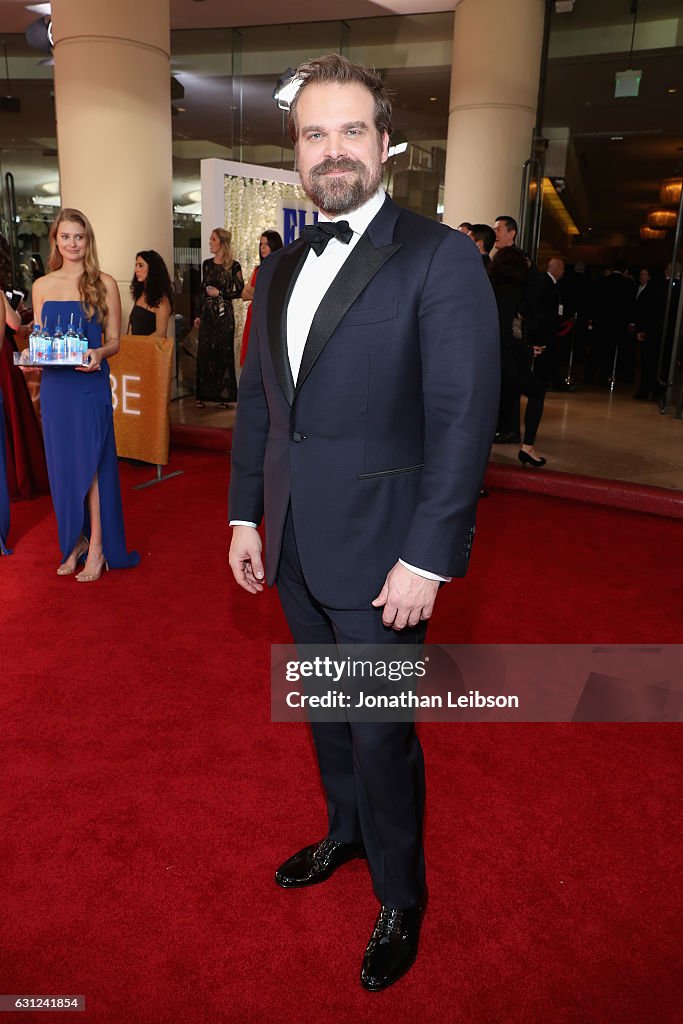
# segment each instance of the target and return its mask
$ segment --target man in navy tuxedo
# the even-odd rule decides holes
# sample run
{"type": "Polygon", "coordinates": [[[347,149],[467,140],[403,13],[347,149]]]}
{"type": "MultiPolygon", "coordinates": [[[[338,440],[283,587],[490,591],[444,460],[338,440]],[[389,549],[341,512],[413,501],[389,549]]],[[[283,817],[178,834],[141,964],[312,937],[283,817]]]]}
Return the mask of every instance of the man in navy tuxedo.
{"type": "MultiPolygon", "coordinates": [[[[237,583],[253,595],[275,582],[296,644],[422,644],[440,583],[465,575],[473,537],[476,506],[497,417],[500,372],[496,305],[478,252],[469,239],[445,226],[397,207],[381,188],[391,128],[391,105],[378,74],[332,54],[303,64],[295,73],[300,85],[289,117],[303,188],[320,210],[319,225],[305,230],[301,239],[265,260],[257,280],[248,356],[241,380],[233,446],[229,517],[233,530],[229,561],[237,583]],[[257,525],[265,517],[265,572],[257,525]]],[[[424,774],[422,751],[412,723],[314,722],[314,738],[328,805],[328,835],[291,856],[276,872],[276,882],[287,889],[318,884],[353,857],[366,857],[381,909],[361,966],[361,983],[372,992],[388,987],[410,968],[415,958],[426,893],[422,833],[424,774]]]]}

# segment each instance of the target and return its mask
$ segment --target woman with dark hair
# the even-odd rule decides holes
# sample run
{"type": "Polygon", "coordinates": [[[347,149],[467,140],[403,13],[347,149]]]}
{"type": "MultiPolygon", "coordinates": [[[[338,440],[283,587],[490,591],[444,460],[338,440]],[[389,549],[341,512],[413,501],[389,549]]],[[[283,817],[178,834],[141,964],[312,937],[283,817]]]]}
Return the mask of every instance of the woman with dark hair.
{"type": "Polygon", "coordinates": [[[249,284],[245,285],[241,296],[244,301],[249,303],[243,333],[240,357],[240,365],[244,365],[247,351],[252,312],[252,303],[258,271],[261,263],[270,253],[283,248],[283,242],[279,233],[274,230],[266,230],[261,234],[259,244],[259,253],[260,259],[259,264],[254,267],[249,284]]]}
{"type": "Polygon", "coordinates": [[[506,403],[513,403],[520,394],[528,397],[524,421],[525,426],[523,441],[518,457],[523,466],[541,467],[546,463],[545,459],[537,456],[534,447],[536,435],[543,414],[545,394],[545,384],[530,370],[530,351],[522,341],[515,338],[513,324],[524,302],[529,275],[529,263],[523,252],[514,246],[505,246],[496,253],[489,266],[489,274],[498,307],[500,331],[502,380],[501,405],[505,409],[506,403]]]}
{"type": "Polygon", "coordinates": [[[158,252],[151,250],[136,253],[134,276],[131,282],[130,291],[134,301],[129,320],[128,333],[134,335],[166,337],[173,306],[173,287],[165,262],[158,252]]]}
{"type": "Polygon", "coordinates": [[[218,227],[210,234],[209,247],[213,256],[202,263],[202,299],[200,316],[195,320],[195,326],[199,328],[197,355],[196,406],[203,409],[206,401],[217,402],[223,409],[237,400],[237,385],[234,354],[234,314],[232,300],[241,296],[244,286],[244,281],[240,265],[233,256],[231,231],[218,227]],[[228,393],[224,401],[221,396],[225,385],[228,393]]]}
{"type": "Polygon", "coordinates": [[[47,465],[62,557],[57,573],[61,576],[74,574],[80,561],[85,561],[85,568],[75,576],[79,582],[95,582],[106,568],[127,568],[137,565],[140,555],[126,550],[107,358],[119,352],[121,309],[117,281],[100,270],[92,227],[83,212],[62,208],[50,230],[50,273],[33,284],[34,318],[53,334],[61,320],[62,331],[72,322],[77,329],[80,321],[87,340],[87,365],[46,367],[42,369],[41,401],[47,465]]]}

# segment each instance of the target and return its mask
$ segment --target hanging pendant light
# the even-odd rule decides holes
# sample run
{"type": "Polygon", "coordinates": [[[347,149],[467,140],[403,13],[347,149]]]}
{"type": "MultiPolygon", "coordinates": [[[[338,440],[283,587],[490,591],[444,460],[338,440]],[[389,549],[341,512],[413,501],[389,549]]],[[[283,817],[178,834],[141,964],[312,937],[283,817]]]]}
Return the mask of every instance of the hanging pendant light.
{"type": "Polygon", "coordinates": [[[666,238],[666,231],[654,229],[646,225],[640,226],[640,236],[642,240],[662,240],[666,238]]]}
{"type": "Polygon", "coordinates": [[[677,214],[675,210],[661,209],[657,208],[649,212],[647,218],[648,226],[654,229],[667,230],[675,228],[677,221],[677,214]]]}
{"type": "Polygon", "coordinates": [[[677,206],[680,202],[683,185],[683,178],[668,178],[663,180],[660,187],[660,200],[665,205],[677,206]]]}

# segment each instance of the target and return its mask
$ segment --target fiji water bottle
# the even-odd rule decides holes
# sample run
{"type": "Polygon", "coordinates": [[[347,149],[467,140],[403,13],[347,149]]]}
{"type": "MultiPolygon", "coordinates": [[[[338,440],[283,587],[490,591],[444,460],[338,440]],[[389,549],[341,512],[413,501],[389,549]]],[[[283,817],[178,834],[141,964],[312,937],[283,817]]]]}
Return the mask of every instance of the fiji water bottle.
{"type": "Polygon", "coordinates": [[[72,312],[65,336],[66,359],[72,360],[78,356],[80,347],[78,335],[74,325],[74,315],[72,312]]]}
{"type": "Polygon", "coordinates": [[[52,340],[52,346],[53,358],[59,360],[63,360],[65,356],[65,346],[64,333],[61,327],[61,317],[58,315],[57,323],[52,340]]]}
{"type": "Polygon", "coordinates": [[[40,336],[40,347],[38,353],[38,359],[42,361],[49,361],[51,357],[52,343],[52,338],[50,334],[48,326],[46,321],[40,336]]]}
{"type": "Polygon", "coordinates": [[[88,343],[87,339],[83,330],[83,320],[82,316],[79,320],[78,336],[79,344],[79,352],[83,357],[87,351],[88,347],[88,343]]]}
{"type": "Polygon", "coordinates": [[[29,339],[29,356],[31,362],[35,362],[39,357],[41,330],[41,326],[39,322],[34,322],[32,330],[29,339]]]}

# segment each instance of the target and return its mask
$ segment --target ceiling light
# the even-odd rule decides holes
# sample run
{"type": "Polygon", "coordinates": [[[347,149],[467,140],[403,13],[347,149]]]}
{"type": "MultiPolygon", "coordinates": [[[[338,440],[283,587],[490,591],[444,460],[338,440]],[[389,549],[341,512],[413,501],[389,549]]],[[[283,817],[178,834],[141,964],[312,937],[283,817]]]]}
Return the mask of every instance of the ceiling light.
{"type": "Polygon", "coordinates": [[[407,150],[408,146],[408,142],[401,142],[396,144],[389,147],[388,152],[388,157],[390,158],[399,155],[403,153],[407,150]]]}
{"type": "Polygon", "coordinates": [[[49,181],[51,182],[44,183],[41,187],[42,191],[47,195],[58,195],[60,190],[60,181],[49,181]]]}
{"type": "Polygon", "coordinates": [[[675,88],[670,88],[667,90],[669,94],[673,94],[677,92],[677,89],[675,88]]]}
{"type": "Polygon", "coordinates": [[[623,141],[625,137],[617,135],[616,135],[610,137],[610,141],[623,141]]]}
{"type": "Polygon", "coordinates": [[[681,193],[683,189],[683,178],[672,178],[664,179],[660,187],[660,199],[663,204],[673,206],[679,204],[681,199],[681,193]]]}
{"type": "Polygon", "coordinates": [[[288,68],[278,80],[272,95],[281,110],[289,110],[292,102],[302,84],[301,79],[295,77],[294,69],[288,68]]]}
{"type": "Polygon", "coordinates": [[[662,240],[666,238],[666,230],[654,229],[646,225],[640,226],[640,236],[642,240],[662,240]]]}
{"type": "Polygon", "coordinates": [[[432,96],[428,98],[433,102],[437,100],[437,98],[436,96],[432,96]]]}
{"type": "Polygon", "coordinates": [[[677,214],[675,210],[661,209],[654,209],[648,213],[647,218],[648,226],[654,229],[665,230],[675,228],[677,221],[677,214]]]}

